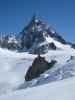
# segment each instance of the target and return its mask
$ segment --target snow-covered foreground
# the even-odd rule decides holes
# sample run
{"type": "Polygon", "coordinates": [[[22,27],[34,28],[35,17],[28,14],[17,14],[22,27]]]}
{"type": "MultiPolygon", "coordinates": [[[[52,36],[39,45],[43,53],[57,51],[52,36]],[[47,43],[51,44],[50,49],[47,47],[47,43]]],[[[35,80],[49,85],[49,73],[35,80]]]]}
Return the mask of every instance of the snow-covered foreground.
{"type": "Polygon", "coordinates": [[[36,87],[29,89],[19,91],[13,92],[15,93],[10,93],[10,94],[3,96],[5,95],[1,96],[0,95],[0,100],[42,100],[40,99],[45,100],[75,100],[75,78],[71,78],[71,80],[69,77],[69,79],[61,81],[48,84],[36,87]]]}
{"type": "Polygon", "coordinates": [[[46,54],[42,55],[43,56],[47,59],[45,60],[51,61],[51,59],[55,59],[57,62],[55,66],[51,69],[42,74],[41,75],[39,78],[35,79],[28,83],[25,82],[24,77],[27,70],[32,63],[36,55],[34,55],[26,53],[21,53],[13,52],[6,50],[0,49],[0,100],[14,100],[24,100],[22,99],[29,100],[35,100],[36,98],[40,100],[42,98],[44,100],[62,100],[66,100],[67,97],[68,99],[69,100],[75,100],[73,99],[75,96],[75,78],[69,78],[69,77],[75,76],[75,51],[74,49],[60,50],[50,51],[46,54]],[[57,82],[54,82],[52,83],[50,82],[60,80],[68,78],[69,79],[57,82]],[[23,90],[26,86],[28,87],[27,89],[23,90]],[[30,88],[28,88],[33,86],[35,86],[37,87],[30,88]],[[72,55],[73,57],[74,58],[70,59],[72,55]],[[47,84],[45,85],[46,84],[44,83],[49,83],[47,84]],[[40,85],[42,86],[36,86],[39,85],[40,85]],[[44,84],[44,85],[42,85],[40,84],[44,84]],[[23,87],[22,88],[22,89],[19,88],[23,87]]]}
{"type": "Polygon", "coordinates": [[[24,83],[24,79],[25,73],[28,68],[28,66],[30,66],[34,57],[27,54],[28,53],[24,54],[26,53],[22,54],[19,54],[15,52],[11,52],[7,50],[4,50],[0,49],[0,95],[6,93],[10,92],[11,91],[20,84],[23,83],[24,83]]]}

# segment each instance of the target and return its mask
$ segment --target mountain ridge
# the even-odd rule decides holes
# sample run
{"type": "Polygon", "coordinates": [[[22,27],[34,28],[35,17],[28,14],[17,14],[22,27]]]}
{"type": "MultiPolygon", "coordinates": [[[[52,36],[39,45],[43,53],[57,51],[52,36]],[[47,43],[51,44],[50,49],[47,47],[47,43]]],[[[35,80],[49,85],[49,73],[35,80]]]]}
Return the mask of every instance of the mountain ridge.
{"type": "Polygon", "coordinates": [[[45,22],[40,20],[34,15],[31,19],[29,23],[22,29],[22,31],[17,34],[10,35],[0,36],[0,45],[2,48],[6,48],[10,50],[16,50],[20,52],[25,52],[25,51],[33,54],[37,54],[41,53],[39,54],[47,53],[49,49],[50,50],[63,49],[61,48],[62,46],[64,50],[64,45],[67,49],[67,45],[70,46],[70,47],[75,49],[75,44],[74,44],[70,42],[67,42],[61,35],[60,36],[58,32],[56,32],[56,30],[50,26],[45,22]]]}

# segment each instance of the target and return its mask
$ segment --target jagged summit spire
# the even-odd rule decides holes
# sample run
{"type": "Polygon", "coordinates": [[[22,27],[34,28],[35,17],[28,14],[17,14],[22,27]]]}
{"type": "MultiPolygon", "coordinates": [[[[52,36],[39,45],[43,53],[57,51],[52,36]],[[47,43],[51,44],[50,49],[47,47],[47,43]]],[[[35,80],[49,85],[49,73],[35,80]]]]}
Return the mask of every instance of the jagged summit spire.
{"type": "Polygon", "coordinates": [[[33,15],[29,23],[25,28],[24,26],[23,32],[25,30],[29,30],[31,32],[32,31],[33,33],[35,29],[36,30],[41,23],[42,23],[36,15],[33,15]]]}
{"type": "Polygon", "coordinates": [[[34,14],[32,17],[32,21],[37,23],[39,21],[38,17],[34,14]]]}

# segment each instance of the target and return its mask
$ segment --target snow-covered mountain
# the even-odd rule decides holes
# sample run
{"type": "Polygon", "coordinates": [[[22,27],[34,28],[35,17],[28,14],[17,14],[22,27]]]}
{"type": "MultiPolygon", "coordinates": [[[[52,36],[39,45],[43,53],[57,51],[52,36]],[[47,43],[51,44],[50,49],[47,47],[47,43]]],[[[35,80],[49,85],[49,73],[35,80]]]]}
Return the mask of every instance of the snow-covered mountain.
{"type": "Polygon", "coordinates": [[[71,47],[75,49],[75,44],[73,44],[69,42],[68,42],[61,37],[56,30],[47,24],[47,23],[40,20],[35,16],[33,16],[31,20],[28,24],[29,25],[25,26],[21,32],[17,34],[12,33],[9,35],[10,34],[5,34],[3,37],[1,32],[0,35],[0,45],[2,48],[6,48],[10,50],[15,50],[23,52],[25,51],[33,54],[42,54],[46,53],[50,50],[63,49],[70,47],[71,47]]]}
{"type": "Polygon", "coordinates": [[[47,50],[52,50],[61,49],[61,46],[66,45],[67,45],[67,43],[56,31],[45,22],[44,22],[40,20],[35,16],[34,15],[28,25],[24,27],[22,31],[19,33],[18,38],[18,39],[21,44],[21,49],[27,51],[28,51],[35,54],[40,53],[45,53],[49,51],[47,50]]]}

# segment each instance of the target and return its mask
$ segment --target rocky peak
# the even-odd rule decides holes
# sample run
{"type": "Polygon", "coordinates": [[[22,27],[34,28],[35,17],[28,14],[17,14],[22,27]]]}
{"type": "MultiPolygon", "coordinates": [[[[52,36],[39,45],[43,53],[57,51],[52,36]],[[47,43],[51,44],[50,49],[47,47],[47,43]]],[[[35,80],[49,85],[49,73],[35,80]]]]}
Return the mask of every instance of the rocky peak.
{"type": "MultiPolygon", "coordinates": [[[[50,44],[55,41],[58,41],[62,43],[66,43],[64,39],[59,35],[57,33],[53,28],[49,27],[49,25],[47,23],[40,20],[34,15],[28,25],[25,27],[24,28],[20,33],[19,35],[21,38],[20,37],[21,45],[21,49],[25,51],[29,51],[31,53],[35,53],[37,50],[37,55],[39,50],[42,54],[43,53],[48,52],[49,49],[54,49],[50,47],[52,46],[49,47],[49,43],[50,44]],[[42,44],[44,45],[41,45],[42,44]]],[[[55,47],[57,47],[55,44],[54,42],[55,47]]]]}
{"type": "Polygon", "coordinates": [[[39,22],[39,20],[36,15],[33,15],[32,18],[32,22],[37,23],[39,22]]]}

